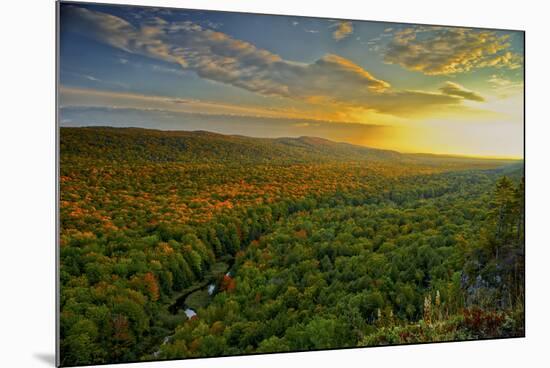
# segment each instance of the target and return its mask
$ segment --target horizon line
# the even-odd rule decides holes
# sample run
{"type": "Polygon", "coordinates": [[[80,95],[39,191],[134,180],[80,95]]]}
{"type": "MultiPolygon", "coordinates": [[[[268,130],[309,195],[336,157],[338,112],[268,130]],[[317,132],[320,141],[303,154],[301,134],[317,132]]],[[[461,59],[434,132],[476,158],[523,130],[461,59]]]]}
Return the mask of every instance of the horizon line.
{"type": "Polygon", "coordinates": [[[146,128],[135,126],[120,126],[98,125],[64,126],[60,122],[59,128],[79,129],[82,128],[99,128],[122,129],[133,129],[154,131],[161,132],[184,132],[191,133],[204,132],[224,136],[274,140],[287,138],[291,139],[308,138],[313,138],[320,139],[335,143],[351,145],[358,147],[384,151],[391,151],[407,155],[430,155],[442,157],[453,158],[485,159],[490,160],[524,161],[524,156],[481,155],[454,153],[422,152],[410,151],[403,151],[398,149],[388,148],[378,148],[370,146],[357,144],[344,141],[339,141],[322,137],[305,135],[297,136],[260,137],[240,134],[229,134],[203,129],[194,130],[176,129],[146,128]]]}

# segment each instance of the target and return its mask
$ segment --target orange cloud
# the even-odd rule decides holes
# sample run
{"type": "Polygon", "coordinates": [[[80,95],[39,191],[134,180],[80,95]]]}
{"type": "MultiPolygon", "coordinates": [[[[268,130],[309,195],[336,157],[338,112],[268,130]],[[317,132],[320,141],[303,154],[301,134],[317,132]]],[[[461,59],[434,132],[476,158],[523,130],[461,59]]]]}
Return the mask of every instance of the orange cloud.
{"type": "Polygon", "coordinates": [[[467,89],[457,83],[447,81],[444,86],[439,89],[444,94],[452,96],[456,96],[461,97],[465,99],[480,102],[484,102],[485,98],[476,92],[467,89]]]}
{"type": "Polygon", "coordinates": [[[337,41],[339,41],[347,37],[353,33],[353,26],[352,22],[348,21],[341,21],[337,23],[337,28],[333,33],[333,38],[337,41]]]}
{"type": "Polygon", "coordinates": [[[462,28],[430,27],[421,26],[402,29],[394,33],[392,41],[388,44],[383,58],[386,63],[399,65],[409,70],[421,72],[427,75],[440,75],[460,73],[479,68],[491,67],[515,69],[522,66],[522,56],[510,51],[509,35],[500,36],[495,31],[477,30],[462,28]]]}

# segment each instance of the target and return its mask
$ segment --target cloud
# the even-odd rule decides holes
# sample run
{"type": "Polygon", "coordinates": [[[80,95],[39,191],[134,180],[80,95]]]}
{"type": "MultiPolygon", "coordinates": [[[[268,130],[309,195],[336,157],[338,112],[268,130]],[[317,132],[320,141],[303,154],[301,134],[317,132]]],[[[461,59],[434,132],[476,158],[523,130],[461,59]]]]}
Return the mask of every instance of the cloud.
{"type": "Polygon", "coordinates": [[[181,69],[170,68],[159,65],[152,65],[151,69],[154,71],[165,73],[169,73],[174,74],[180,76],[186,75],[186,71],[181,69]]]}
{"type": "Polygon", "coordinates": [[[77,7],[67,7],[67,28],[76,31],[85,30],[86,34],[102,42],[123,50],[178,64],[184,69],[190,69],[196,72],[200,77],[228,84],[265,95],[272,95],[305,99],[320,93],[329,93],[344,82],[352,84],[348,87],[356,88],[359,94],[363,90],[382,90],[390,85],[386,82],[378,79],[352,62],[339,56],[329,54],[310,64],[284,60],[279,56],[269,51],[256,48],[253,44],[233,38],[223,33],[204,28],[197,24],[187,21],[169,23],[157,17],[144,21],[140,27],[135,27],[123,19],[112,15],[77,7]]]}
{"type": "Polygon", "coordinates": [[[421,72],[427,75],[442,75],[466,72],[474,69],[487,67],[515,69],[522,66],[522,56],[510,50],[509,35],[498,35],[495,31],[477,30],[462,28],[430,27],[420,26],[395,31],[392,39],[387,46],[383,57],[386,63],[399,65],[409,70],[421,72]]]}
{"type": "Polygon", "coordinates": [[[444,86],[439,89],[444,94],[451,96],[457,96],[469,100],[480,102],[484,102],[485,98],[479,94],[473,91],[469,90],[465,88],[459,84],[453,82],[447,81],[444,86]]]}
{"type": "Polygon", "coordinates": [[[100,82],[101,81],[97,78],[93,76],[89,75],[81,75],[85,78],[92,81],[100,82]]]}
{"type": "Polygon", "coordinates": [[[494,74],[488,79],[488,81],[489,83],[496,87],[505,87],[509,86],[513,84],[513,82],[509,80],[498,76],[494,74]]]}
{"type": "Polygon", "coordinates": [[[515,94],[522,94],[524,86],[523,81],[513,81],[497,75],[493,73],[487,81],[490,85],[498,98],[504,99],[509,97],[515,94]]]}
{"type": "Polygon", "coordinates": [[[314,126],[319,126],[319,123],[301,122],[293,124],[294,127],[300,127],[298,128],[314,126]]]}
{"type": "Polygon", "coordinates": [[[310,84],[316,86],[318,90],[337,85],[345,85],[349,89],[354,90],[360,93],[364,88],[376,91],[381,91],[390,87],[390,83],[376,78],[370,73],[358,65],[347,59],[334,54],[327,54],[312,64],[309,64],[306,69],[310,84]],[[324,76],[322,82],[315,79],[320,75],[324,76]]]}
{"type": "Polygon", "coordinates": [[[328,139],[372,146],[380,145],[382,140],[392,128],[378,125],[347,122],[337,122],[318,120],[296,119],[273,117],[231,115],[223,114],[209,114],[195,113],[138,107],[134,108],[113,106],[86,106],[73,105],[60,108],[61,126],[103,126],[108,125],[116,127],[136,127],[165,130],[206,130],[226,134],[236,134],[257,137],[267,137],[271,138],[282,137],[314,136],[328,139]]]}
{"type": "MultiPolygon", "coordinates": [[[[359,110],[404,117],[410,117],[439,112],[449,108],[459,108],[465,96],[438,92],[394,90],[388,82],[380,79],[353,61],[334,54],[328,54],[311,63],[298,62],[284,59],[278,55],[249,43],[189,21],[168,22],[156,16],[143,19],[140,25],[136,26],[119,17],[88,9],[74,6],[63,6],[62,29],[66,31],[79,32],[118,49],[179,65],[183,71],[193,71],[201,78],[237,87],[266,96],[282,97],[312,105],[318,110],[328,112],[329,107],[341,114],[347,110],[359,110]]],[[[339,22],[337,31],[342,29],[352,31],[351,23],[339,22]]],[[[349,118],[346,114],[339,119],[349,118]]]]}
{"type": "Polygon", "coordinates": [[[87,85],[88,84],[96,85],[101,85],[120,88],[124,89],[128,89],[130,87],[126,84],[114,80],[108,79],[102,79],[90,74],[84,74],[80,72],[77,72],[65,69],[62,69],[61,72],[63,74],[71,75],[80,79],[88,81],[87,85]]]}
{"type": "Polygon", "coordinates": [[[348,21],[341,21],[337,23],[336,24],[337,29],[333,32],[333,38],[337,41],[339,41],[347,37],[353,33],[353,26],[352,22],[348,21]]]}
{"type": "MultiPolygon", "coordinates": [[[[390,91],[370,96],[369,100],[372,110],[380,113],[409,118],[414,117],[423,116],[427,114],[440,114],[451,109],[463,108],[461,105],[462,99],[455,96],[446,95],[441,93],[410,90],[403,90],[401,91],[390,91]]],[[[356,106],[361,106],[361,100],[355,100],[356,106]]]]}
{"type": "Polygon", "coordinates": [[[170,112],[180,112],[214,114],[226,115],[255,116],[286,118],[297,118],[302,119],[308,117],[313,117],[313,115],[296,113],[290,109],[282,109],[242,105],[237,105],[213,101],[193,99],[177,98],[163,96],[145,95],[127,92],[118,92],[102,90],[77,88],[60,86],[60,101],[62,105],[85,106],[106,106],[113,108],[147,109],[160,110],[170,112]]]}

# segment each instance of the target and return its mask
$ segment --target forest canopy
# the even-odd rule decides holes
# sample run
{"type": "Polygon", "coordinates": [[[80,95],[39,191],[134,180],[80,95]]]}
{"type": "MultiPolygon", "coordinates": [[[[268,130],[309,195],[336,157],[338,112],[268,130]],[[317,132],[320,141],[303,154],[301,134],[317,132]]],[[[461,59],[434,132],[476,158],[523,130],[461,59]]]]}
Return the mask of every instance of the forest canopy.
{"type": "Polygon", "coordinates": [[[524,195],[523,162],[434,155],[413,155],[367,148],[310,137],[266,139],[222,135],[208,132],[173,132],[95,127],[91,128],[60,128],[60,288],[61,364],[65,366],[89,364],[410,343],[524,336],[524,195]]]}

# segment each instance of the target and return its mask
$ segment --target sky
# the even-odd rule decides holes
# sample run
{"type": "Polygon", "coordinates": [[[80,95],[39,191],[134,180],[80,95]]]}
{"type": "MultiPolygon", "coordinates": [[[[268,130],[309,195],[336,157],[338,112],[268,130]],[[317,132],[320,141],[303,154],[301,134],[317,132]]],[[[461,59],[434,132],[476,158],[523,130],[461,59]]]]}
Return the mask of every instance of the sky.
{"type": "Polygon", "coordinates": [[[145,7],[62,3],[60,7],[59,88],[60,126],[95,126],[138,127],[167,130],[200,130],[257,137],[285,137],[314,136],[366,146],[400,151],[519,158],[523,158],[523,32],[358,21],[145,7]]]}

